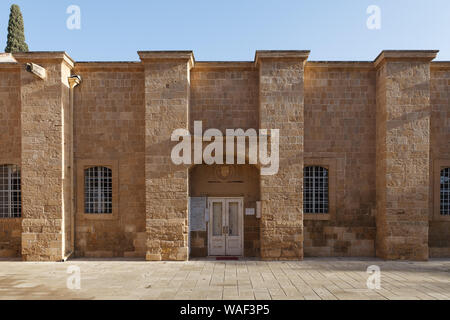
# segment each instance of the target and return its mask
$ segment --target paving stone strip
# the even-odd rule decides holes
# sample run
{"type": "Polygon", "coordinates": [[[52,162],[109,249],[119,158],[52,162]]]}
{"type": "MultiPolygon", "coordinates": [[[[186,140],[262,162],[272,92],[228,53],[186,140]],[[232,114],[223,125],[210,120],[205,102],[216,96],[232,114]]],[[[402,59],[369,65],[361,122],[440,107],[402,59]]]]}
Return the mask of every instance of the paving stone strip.
{"type": "Polygon", "coordinates": [[[303,261],[275,262],[248,260],[235,261],[195,260],[187,262],[153,262],[121,260],[95,260],[77,259],[64,263],[41,263],[14,261],[0,261],[0,299],[130,299],[169,300],[173,299],[192,300],[278,300],[354,300],[401,300],[406,299],[429,300],[450,300],[450,259],[441,259],[424,262],[385,261],[373,259],[309,258],[303,261]],[[367,268],[373,265],[379,266],[381,273],[380,289],[368,289],[367,280],[371,274],[367,273],[367,268]],[[80,289],[68,289],[68,281],[77,273],[73,273],[73,267],[78,267],[80,276],[80,289]]]}

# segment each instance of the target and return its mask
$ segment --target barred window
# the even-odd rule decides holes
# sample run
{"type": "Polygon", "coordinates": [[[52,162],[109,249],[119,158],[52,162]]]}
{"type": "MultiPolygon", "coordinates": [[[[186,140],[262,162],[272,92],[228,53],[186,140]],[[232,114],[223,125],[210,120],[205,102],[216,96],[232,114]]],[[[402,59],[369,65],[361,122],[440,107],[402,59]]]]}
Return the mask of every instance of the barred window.
{"type": "Polygon", "coordinates": [[[309,166],[304,168],[304,186],[303,201],[304,213],[329,213],[329,178],[328,169],[318,166],[309,166]]]}
{"type": "Polygon", "coordinates": [[[92,167],[84,170],[85,181],[85,213],[90,214],[112,214],[112,170],[106,167],[92,167]]]}
{"type": "Polygon", "coordinates": [[[21,217],[22,208],[21,205],[21,177],[20,170],[19,166],[15,165],[0,165],[0,218],[14,218],[21,217]]]}
{"type": "Polygon", "coordinates": [[[441,169],[440,180],[440,214],[443,215],[450,215],[450,168],[446,168],[442,170],[441,169]]]}

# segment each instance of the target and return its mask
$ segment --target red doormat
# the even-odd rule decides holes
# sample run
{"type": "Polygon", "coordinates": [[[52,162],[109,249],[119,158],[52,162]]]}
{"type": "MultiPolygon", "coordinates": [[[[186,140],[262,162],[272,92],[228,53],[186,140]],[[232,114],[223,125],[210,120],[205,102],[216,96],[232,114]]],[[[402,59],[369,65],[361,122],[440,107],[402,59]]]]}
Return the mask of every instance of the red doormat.
{"type": "Polygon", "coordinates": [[[216,257],[216,260],[219,261],[228,261],[239,260],[239,258],[237,257],[216,257]]]}

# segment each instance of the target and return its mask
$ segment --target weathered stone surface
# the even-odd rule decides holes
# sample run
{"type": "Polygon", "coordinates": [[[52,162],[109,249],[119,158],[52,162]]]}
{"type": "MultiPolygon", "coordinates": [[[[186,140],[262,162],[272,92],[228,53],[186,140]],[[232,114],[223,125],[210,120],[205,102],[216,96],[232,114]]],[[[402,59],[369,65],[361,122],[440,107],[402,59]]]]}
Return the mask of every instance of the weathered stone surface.
{"type": "Polygon", "coordinates": [[[430,213],[429,238],[429,245],[430,257],[450,257],[450,217],[444,217],[440,216],[439,204],[440,198],[438,192],[440,182],[438,177],[439,171],[443,166],[450,167],[450,132],[449,128],[450,120],[450,62],[436,62],[431,64],[431,77],[430,81],[431,99],[431,134],[430,175],[431,179],[430,198],[430,206],[432,209],[430,213]]]}
{"type": "Polygon", "coordinates": [[[139,52],[140,57],[144,65],[145,83],[145,184],[147,243],[146,260],[188,260],[188,168],[174,165],[171,160],[171,150],[176,143],[170,141],[171,134],[175,130],[181,128],[188,129],[188,119],[190,84],[189,74],[193,64],[193,52],[139,52]]]}
{"type": "Polygon", "coordinates": [[[376,207],[375,162],[375,153],[376,103],[375,94],[376,74],[372,62],[307,62],[305,69],[305,165],[318,165],[328,167],[330,176],[330,209],[329,216],[322,220],[315,220],[315,215],[304,215],[305,238],[305,256],[364,256],[373,257],[375,253],[375,212],[376,207]]]}
{"type": "Polygon", "coordinates": [[[257,200],[262,200],[263,217],[244,216],[244,254],[270,260],[293,260],[308,256],[378,256],[383,258],[424,260],[429,257],[450,257],[450,218],[439,215],[439,168],[450,167],[450,63],[432,61],[436,51],[385,51],[373,62],[306,62],[307,51],[259,51],[255,62],[194,62],[192,52],[140,52],[141,62],[75,63],[64,53],[18,53],[15,59],[0,60],[0,164],[18,164],[22,170],[23,211],[20,219],[0,219],[0,257],[21,257],[25,260],[50,261],[61,260],[72,251],[72,227],[75,235],[75,255],[89,257],[145,257],[149,260],[187,260],[190,244],[192,256],[207,256],[207,231],[192,232],[189,243],[188,196],[238,196],[244,198],[244,207],[254,207],[257,200]],[[192,128],[195,120],[203,121],[203,129],[280,129],[280,169],[278,175],[258,178],[259,167],[239,168],[241,176],[219,183],[200,166],[174,166],[169,156],[173,145],[169,138],[174,129],[192,128]],[[85,217],[83,210],[83,175],[71,182],[71,170],[78,170],[86,163],[109,163],[114,170],[114,214],[109,218],[85,217]],[[324,165],[330,168],[330,214],[321,218],[303,215],[302,193],[304,165],[324,165]],[[72,73],[82,75],[83,83],[75,89],[75,112],[71,120],[67,77],[72,73]],[[47,68],[48,78],[44,81],[23,70],[25,62],[33,62],[47,68]],[[72,226],[70,209],[73,196],[77,199],[76,226],[72,226]],[[76,167],[71,169],[70,156],[73,149],[76,167]],[[73,119],[75,134],[72,138],[70,126],[73,119]]]}
{"type": "MultiPolygon", "coordinates": [[[[0,56],[2,63],[0,63],[0,165],[8,164],[21,165],[21,119],[20,86],[20,69],[18,65],[10,55],[2,54],[0,56]],[[8,63],[3,63],[3,61],[8,61],[8,63]]],[[[21,254],[21,229],[22,218],[10,219],[4,219],[0,218],[0,258],[11,257],[19,257],[21,254]]]]}
{"type": "Polygon", "coordinates": [[[72,142],[66,131],[69,102],[69,91],[68,78],[73,67],[73,62],[64,52],[55,53],[20,53],[15,55],[16,60],[22,64],[30,62],[36,63],[45,68],[47,72],[47,78],[43,80],[21,68],[20,74],[21,80],[21,129],[22,133],[21,156],[22,203],[23,212],[22,259],[29,261],[59,261],[63,259],[66,253],[66,247],[65,230],[70,214],[70,207],[67,200],[71,196],[63,193],[67,177],[67,163],[68,155],[64,152],[66,144],[72,142]]]}
{"type": "Polygon", "coordinates": [[[280,135],[279,140],[280,170],[275,176],[261,176],[261,189],[262,212],[260,238],[261,254],[262,259],[280,260],[303,259],[303,201],[302,197],[303,179],[304,125],[304,64],[310,52],[267,52],[261,51],[256,53],[256,62],[259,68],[259,120],[261,129],[280,129],[280,135]]]}
{"type": "MultiPolygon", "coordinates": [[[[75,88],[75,110],[74,114],[75,128],[75,165],[78,171],[83,170],[83,165],[87,160],[95,164],[105,163],[106,160],[114,164],[112,169],[118,172],[118,189],[113,198],[114,207],[118,211],[114,219],[92,219],[96,217],[85,218],[83,200],[78,207],[76,223],[76,256],[137,257],[144,257],[146,252],[145,240],[140,239],[146,230],[145,219],[144,139],[145,128],[144,87],[144,67],[139,63],[90,63],[77,63],[73,72],[82,76],[83,83],[75,88]]],[[[82,173],[77,184],[84,185],[82,173]]],[[[77,195],[78,199],[83,197],[82,189],[77,195]]]]}
{"type": "Polygon", "coordinates": [[[430,61],[436,56],[436,52],[400,52],[386,51],[381,54],[374,63],[377,69],[377,250],[377,256],[387,259],[402,259],[425,260],[429,258],[428,247],[430,168],[429,158],[430,154],[430,119],[431,115],[430,92],[430,61]]]}

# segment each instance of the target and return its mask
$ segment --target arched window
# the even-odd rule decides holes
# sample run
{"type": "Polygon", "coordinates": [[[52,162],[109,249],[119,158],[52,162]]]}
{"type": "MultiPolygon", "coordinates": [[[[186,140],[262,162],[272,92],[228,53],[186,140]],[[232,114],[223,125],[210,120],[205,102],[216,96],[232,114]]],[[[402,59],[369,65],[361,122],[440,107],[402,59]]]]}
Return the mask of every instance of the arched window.
{"type": "Polygon", "coordinates": [[[22,209],[21,204],[21,180],[20,167],[16,165],[0,165],[0,218],[14,218],[21,217],[21,213],[22,209]]]}
{"type": "Polygon", "coordinates": [[[90,214],[112,214],[112,170],[106,167],[92,167],[84,170],[85,186],[84,190],[85,194],[85,213],[90,214]]]}
{"type": "Polygon", "coordinates": [[[443,215],[450,215],[450,168],[446,168],[442,170],[441,169],[440,180],[440,214],[443,215]]]}
{"type": "Polygon", "coordinates": [[[318,166],[309,166],[304,168],[304,182],[303,203],[304,213],[308,214],[311,213],[320,213],[325,214],[329,213],[329,180],[328,169],[318,166]]]}

